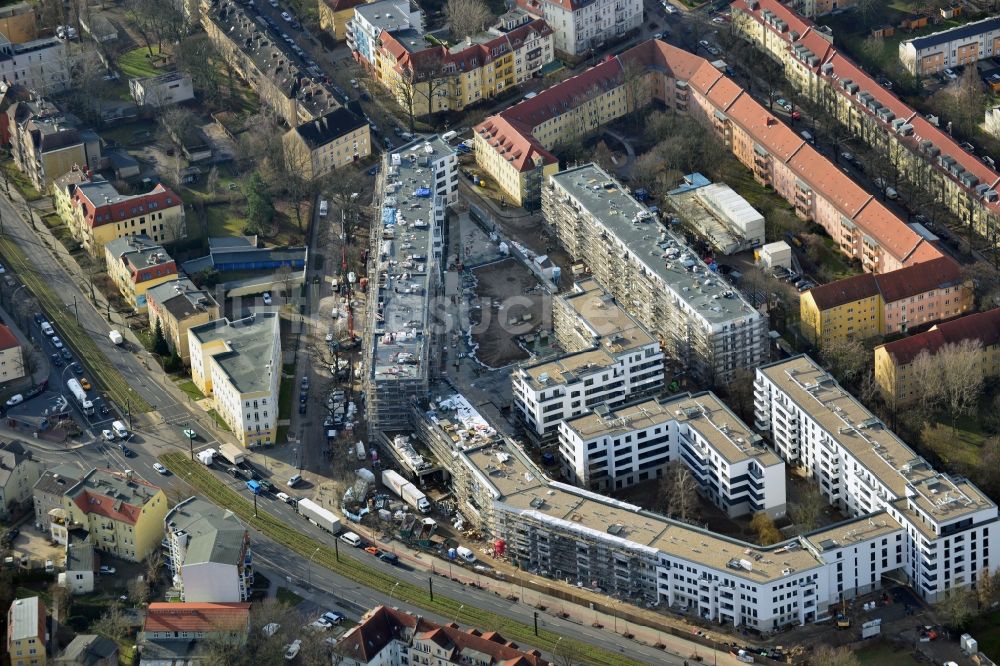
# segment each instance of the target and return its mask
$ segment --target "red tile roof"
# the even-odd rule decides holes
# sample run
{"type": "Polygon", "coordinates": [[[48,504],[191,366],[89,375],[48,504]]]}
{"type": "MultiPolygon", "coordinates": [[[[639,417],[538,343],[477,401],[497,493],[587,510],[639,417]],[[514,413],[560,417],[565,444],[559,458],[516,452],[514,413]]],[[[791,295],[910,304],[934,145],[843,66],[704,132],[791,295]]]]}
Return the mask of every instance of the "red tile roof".
{"type": "Polygon", "coordinates": [[[5,325],[0,324],[0,350],[4,350],[13,348],[19,346],[19,343],[16,337],[9,328],[5,325]]]}
{"type": "Polygon", "coordinates": [[[167,602],[153,602],[148,605],[143,631],[148,632],[192,632],[199,633],[222,632],[245,632],[248,626],[250,603],[212,603],[190,602],[175,603],[167,602]]]}
{"type": "MultiPolygon", "coordinates": [[[[978,198],[982,195],[974,190],[977,186],[984,185],[990,189],[996,189],[1000,183],[1000,174],[989,168],[973,155],[965,152],[949,134],[931,124],[834,48],[820,44],[819,39],[825,40],[816,30],[815,26],[775,0],[755,0],[757,9],[750,11],[747,0],[735,0],[731,6],[735,10],[752,16],[774,34],[780,34],[783,39],[789,41],[789,32],[779,33],[762,17],[763,11],[768,10],[781,19],[796,27],[792,28],[800,33],[800,43],[806,46],[821,60],[813,69],[821,77],[832,81],[834,87],[840,95],[851,96],[842,84],[846,79],[857,85],[858,89],[852,97],[853,104],[865,113],[873,113],[856,98],[858,93],[868,93],[873,100],[892,113],[893,118],[880,118],[880,122],[890,131],[895,131],[890,122],[901,119],[913,126],[913,135],[903,140],[912,147],[919,148],[922,142],[928,141],[944,155],[950,156],[966,172],[974,176],[977,182],[968,186],[949,172],[951,178],[967,189],[972,190],[978,198]]],[[[993,202],[982,201],[984,208],[1000,214],[1000,200],[993,202]]],[[[940,165],[936,157],[929,157],[928,161],[939,169],[947,172],[946,168],[940,165]]]]}
{"type": "Polygon", "coordinates": [[[549,666],[537,650],[524,651],[494,631],[481,632],[476,629],[461,630],[456,624],[440,625],[395,609],[379,606],[369,612],[356,627],[347,633],[338,644],[337,649],[345,656],[363,663],[369,662],[394,639],[406,642],[411,633],[416,639],[432,641],[441,647],[454,653],[448,657],[455,663],[460,663],[462,654],[466,650],[491,656],[493,663],[508,666],[549,666]]]}
{"type": "Polygon", "coordinates": [[[159,182],[149,193],[134,196],[120,195],[113,197],[110,201],[104,200],[93,201],[87,196],[87,185],[81,185],[76,188],[73,195],[74,203],[82,207],[86,223],[92,227],[99,226],[133,218],[154,211],[162,211],[182,205],[180,197],[159,182]]]}
{"type": "Polygon", "coordinates": [[[939,324],[926,331],[881,346],[899,365],[907,365],[925,349],[932,355],[946,344],[958,344],[965,340],[979,340],[983,347],[996,346],[1000,341],[1000,307],[989,311],[972,314],[939,324]]]}
{"type": "Polygon", "coordinates": [[[854,276],[816,287],[809,291],[818,308],[824,310],[881,294],[884,302],[891,303],[937,289],[958,285],[963,281],[962,269],[955,261],[947,257],[939,257],[929,261],[882,274],[866,274],[854,276]]]}
{"type": "MultiPolygon", "coordinates": [[[[873,199],[872,195],[862,188],[810,145],[799,139],[802,145],[787,162],[800,179],[804,181],[816,192],[820,193],[827,199],[843,214],[852,219],[873,199]]],[[[901,221],[892,216],[896,223],[901,225],[901,221]]]]}

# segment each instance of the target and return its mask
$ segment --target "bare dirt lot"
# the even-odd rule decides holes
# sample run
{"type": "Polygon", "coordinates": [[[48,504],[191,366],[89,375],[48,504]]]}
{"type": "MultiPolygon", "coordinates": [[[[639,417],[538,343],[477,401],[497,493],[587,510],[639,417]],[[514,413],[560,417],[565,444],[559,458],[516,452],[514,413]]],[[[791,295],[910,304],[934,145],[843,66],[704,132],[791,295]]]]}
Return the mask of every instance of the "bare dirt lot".
{"type": "Polygon", "coordinates": [[[549,327],[551,315],[550,303],[533,274],[515,259],[511,258],[472,271],[478,280],[477,295],[482,306],[479,312],[481,319],[473,325],[473,339],[479,346],[476,355],[480,361],[491,367],[499,367],[527,358],[528,354],[517,345],[517,338],[534,332],[544,326],[549,327]]]}

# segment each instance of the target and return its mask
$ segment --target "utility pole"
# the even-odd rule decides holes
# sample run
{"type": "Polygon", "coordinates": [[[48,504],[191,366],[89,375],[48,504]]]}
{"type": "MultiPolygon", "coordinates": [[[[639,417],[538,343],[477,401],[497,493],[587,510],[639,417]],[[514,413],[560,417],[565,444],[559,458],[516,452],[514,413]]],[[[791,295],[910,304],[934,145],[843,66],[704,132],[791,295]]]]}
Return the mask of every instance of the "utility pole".
{"type": "MultiPolygon", "coordinates": [[[[432,577],[428,577],[428,582],[430,601],[432,602],[434,601],[433,588],[433,581],[432,577]]],[[[536,614],[536,619],[537,617],[537,612],[536,614]]],[[[537,634],[537,629],[536,631],[536,636],[537,634]]]]}

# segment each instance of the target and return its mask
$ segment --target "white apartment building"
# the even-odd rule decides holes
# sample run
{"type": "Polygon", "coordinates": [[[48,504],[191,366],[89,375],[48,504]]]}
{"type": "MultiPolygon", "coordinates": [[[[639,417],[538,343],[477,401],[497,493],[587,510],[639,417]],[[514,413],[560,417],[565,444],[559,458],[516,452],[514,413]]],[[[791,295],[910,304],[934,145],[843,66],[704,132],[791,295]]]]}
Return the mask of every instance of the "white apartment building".
{"type": "Polygon", "coordinates": [[[667,464],[675,459],[683,461],[698,484],[702,495],[731,517],[764,511],[773,517],[783,516],[786,509],[784,462],[763,444],[761,437],[752,431],[712,393],[704,392],[636,403],[613,411],[602,404],[593,413],[561,422],[559,432],[559,452],[567,475],[574,484],[601,492],[613,491],[650,479],[661,477],[667,464]]]}
{"type": "Polygon", "coordinates": [[[379,0],[355,7],[354,16],[347,24],[347,44],[354,54],[355,59],[371,64],[376,61],[375,52],[379,47],[379,35],[386,30],[401,30],[412,29],[419,33],[423,33],[423,15],[419,9],[411,9],[410,0],[379,0]]]}
{"type": "Polygon", "coordinates": [[[69,61],[67,57],[64,42],[54,37],[48,37],[13,45],[4,35],[0,34],[0,80],[7,85],[19,85],[40,95],[54,94],[66,90],[70,83],[70,76],[67,68],[69,61]]]}
{"type": "Polygon", "coordinates": [[[641,0],[547,0],[517,0],[517,5],[530,13],[544,19],[555,33],[555,50],[571,56],[586,55],[588,51],[599,48],[608,42],[623,38],[626,33],[642,26],[643,6],[641,0]]]}
{"type": "Polygon", "coordinates": [[[214,407],[241,444],[248,447],[274,444],[277,432],[279,386],[282,363],[281,359],[280,322],[277,313],[263,312],[235,321],[224,318],[190,328],[188,332],[192,379],[202,393],[212,397],[214,407]]]}
{"type": "Polygon", "coordinates": [[[909,73],[916,76],[929,76],[937,73],[946,68],[968,65],[1000,54],[1000,17],[994,16],[988,18],[901,42],[898,46],[898,57],[909,73]]]}
{"type": "Polygon", "coordinates": [[[950,588],[973,585],[984,570],[993,571],[999,566],[997,506],[966,479],[937,472],[847,392],[809,357],[799,356],[758,368],[755,386],[755,427],[770,433],[776,451],[789,463],[796,464],[816,478],[823,496],[847,515],[862,516],[883,511],[901,525],[906,532],[901,565],[918,595],[932,603],[950,588]]]}
{"type": "Polygon", "coordinates": [[[633,198],[623,186],[593,163],[551,175],[542,188],[542,213],[574,260],[585,263],[597,281],[604,285],[628,313],[660,340],[666,354],[674,363],[708,384],[729,382],[737,368],[754,368],[766,359],[767,320],[740,293],[707,267],[683,241],[669,233],[653,213],[633,198]]]}
{"type": "Polygon", "coordinates": [[[429,389],[430,353],[429,306],[441,282],[441,263],[446,207],[457,199],[457,153],[438,136],[412,142],[386,155],[377,187],[378,215],[371,235],[373,260],[370,264],[367,318],[364,336],[366,405],[370,433],[408,427],[412,400],[426,398],[429,389]]]}
{"type": "Polygon", "coordinates": [[[533,437],[544,440],[555,437],[561,420],[584,414],[602,404],[614,407],[660,390],[663,384],[664,358],[658,341],[619,306],[611,295],[594,280],[589,279],[576,284],[571,294],[558,297],[553,307],[554,330],[560,346],[569,353],[560,357],[516,368],[511,378],[515,404],[533,437]]]}
{"type": "Polygon", "coordinates": [[[178,504],[166,514],[164,521],[170,571],[174,588],[180,590],[182,602],[195,602],[225,603],[249,601],[253,579],[252,557],[248,530],[233,513],[196,497],[191,497],[178,504]]]}

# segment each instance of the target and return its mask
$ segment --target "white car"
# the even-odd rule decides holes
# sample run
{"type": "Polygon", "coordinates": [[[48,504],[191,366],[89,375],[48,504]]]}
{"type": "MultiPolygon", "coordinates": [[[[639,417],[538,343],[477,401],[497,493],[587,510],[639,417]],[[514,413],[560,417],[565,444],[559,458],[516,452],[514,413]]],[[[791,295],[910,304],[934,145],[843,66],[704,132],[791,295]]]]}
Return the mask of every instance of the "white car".
{"type": "Polygon", "coordinates": [[[280,624],[271,622],[267,624],[262,627],[261,631],[264,636],[269,638],[275,634],[280,628],[280,624]]]}
{"type": "Polygon", "coordinates": [[[944,75],[950,80],[957,80],[958,76],[952,69],[948,68],[943,70],[944,75]]]}
{"type": "Polygon", "coordinates": [[[309,628],[315,630],[320,630],[324,631],[328,630],[333,627],[325,618],[319,618],[308,626],[309,628]]]}
{"type": "Polygon", "coordinates": [[[284,21],[289,22],[293,19],[292,18],[291,16],[288,12],[284,11],[282,12],[281,13],[281,17],[284,21]]]}
{"type": "Polygon", "coordinates": [[[271,296],[269,292],[264,292],[262,298],[265,305],[271,305],[272,301],[272,300],[271,296]]]}
{"type": "Polygon", "coordinates": [[[115,441],[115,435],[113,431],[105,428],[102,432],[102,436],[105,441],[110,442],[115,441]]]}
{"type": "Polygon", "coordinates": [[[6,407],[12,407],[24,402],[24,398],[22,394],[16,394],[10,398],[6,402],[6,407]]]}
{"type": "Polygon", "coordinates": [[[301,644],[301,639],[296,639],[290,644],[286,648],[285,655],[285,659],[289,661],[293,660],[298,654],[300,650],[301,644]]]}
{"type": "Polygon", "coordinates": [[[291,497],[287,494],[283,492],[276,493],[276,498],[280,500],[285,503],[291,503],[291,497]]]}
{"type": "Polygon", "coordinates": [[[164,475],[168,474],[168,470],[165,466],[158,462],[152,465],[154,470],[158,472],[159,474],[164,475]]]}
{"type": "Polygon", "coordinates": [[[52,345],[57,349],[62,349],[64,345],[60,338],[57,336],[52,336],[51,341],[52,345]]]}
{"type": "Polygon", "coordinates": [[[112,566],[102,565],[99,570],[100,574],[107,575],[112,575],[116,573],[116,568],[112,566]]]}
{"type": "Polygon", "coordinates": [[[0,274],[4,274],[6,272],[5,268],[1,263],[0,265],[0,274]]]}
{"type": "Polygon", "coordinates": [[[669,14],[677,14],[679,10],[674,6],[668,2],[664,2],[664,10],[669,14]]]}

